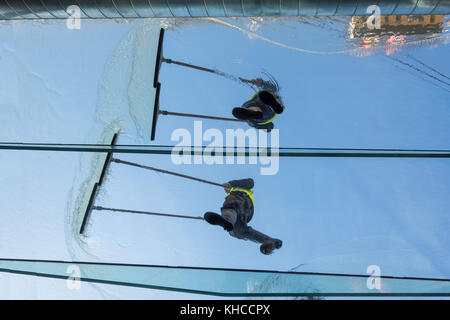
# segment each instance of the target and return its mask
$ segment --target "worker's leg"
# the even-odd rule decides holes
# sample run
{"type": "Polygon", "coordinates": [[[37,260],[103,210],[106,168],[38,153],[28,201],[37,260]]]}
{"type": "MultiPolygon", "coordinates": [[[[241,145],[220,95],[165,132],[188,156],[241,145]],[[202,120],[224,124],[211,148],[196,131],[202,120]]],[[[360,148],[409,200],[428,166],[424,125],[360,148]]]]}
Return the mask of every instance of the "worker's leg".
{"type": "Polygon", "coordinates": [[[221,215],[223,218],[234,226],[236,224],[237,218],[237,214],[235,209],[221,207],[221,215]]]}
{"type": "Polygon", "coordinates": [[[272,253],[275,249],[280,249],[282,245],[282,241],[278,239],[273,239],[272,241],[268,241],[264,243],[260,246],[260,250],[262,254],[268,255],[272,253]]]}
{"type": "Polygon", "coordinates": [[[230,196],[224,201],[221,211],[221,215],[216,213],[210,212],[205,213],[204,218],[208,223],[221,226],[228,231],[232,231],[236,222],[237,218],[237,214],[236,209],[239,205],[239,201],[230,196]]]}
{"type": "Polygon", "coordinates": [[[246,239],[259,243],[261,243],[261,244],[266,242],[273,241],[274,239],[254,229],[250,227],[248,227],[248,231],[245,235],[246,239]]]}
{"type": "Polygon", "coordinates": [[[259,92],[259,97],[262,102],[268,105],[272,108],[275,113],[280,114],[283,112],[284,108],[280,100],[279,100],[270,92],[266,90],[264,90],[259,92]]]}
{"type": "Polygon", "coordinates": [[[266,254],[266,255],[270,254],[276,249],[277,249],[281,248],[282,244],[282,240],[272,238],[250,227],[248,227],[248,231],[246,234],[246,239],[259,243],[261,243],[260,249],[261,253],[266,254]]]}
{"type": "Polygon", "coordinates": [[[232,224],[226,220],[225,220],[223,216],[213,212],[206,212],[204,215],[204,219],[209,223],[213,225],[217,225],[222,227],[227,231],[232,231],[233,229],[233,224],[232,224]]]}
{"type": "Polygon", "coordinates": [[[256,119],[260,119],[263,117],[263,113],[261,111],[253,110],[249,108],[239,107],[237,107],[232,110],[232,115],[238,119],[243,120],[256,119]]]}

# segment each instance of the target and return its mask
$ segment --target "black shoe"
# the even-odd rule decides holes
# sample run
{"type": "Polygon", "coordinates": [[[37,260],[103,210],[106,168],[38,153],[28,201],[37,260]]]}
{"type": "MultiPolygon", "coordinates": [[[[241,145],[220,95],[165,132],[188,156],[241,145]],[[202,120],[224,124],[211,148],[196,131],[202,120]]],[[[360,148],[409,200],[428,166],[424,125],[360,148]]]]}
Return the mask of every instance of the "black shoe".
{"type": "Polygon", "coordinates": [[[222,216],[216,213],[210,212],[206,212],[204,215],[204,219],[209,223],[213,225],[217,225],[222,226],[225,230],[230,232],[231,231],[233,230],[233,225],[222,217],[222,216]]]}
{"type": "Polygon", "coordinates": [[[280,249],[282,246],[282,241],[278,239],[274,239],[263,243],[260,247],[261,254],[262,253],[266,255],[270,255],[276,249],[280,249]]]}
{"type": "Polygon", "coordinates": [[[284,108],[283,106],[276,98],[271,92],[264,90],[260,92],[259,93],[259,97],[262,102],[268,105],[273,109],[275,113],[280,114],[283,112],[284,108]]]}
{"type": "Polygon", "coordinates": [[[263,113],[259,111],[255,111],[240,107],[237,107],[232,110],[232,115],[238,119],[243,120],[256,119],[260,119],[263,117],[263,113]]]}

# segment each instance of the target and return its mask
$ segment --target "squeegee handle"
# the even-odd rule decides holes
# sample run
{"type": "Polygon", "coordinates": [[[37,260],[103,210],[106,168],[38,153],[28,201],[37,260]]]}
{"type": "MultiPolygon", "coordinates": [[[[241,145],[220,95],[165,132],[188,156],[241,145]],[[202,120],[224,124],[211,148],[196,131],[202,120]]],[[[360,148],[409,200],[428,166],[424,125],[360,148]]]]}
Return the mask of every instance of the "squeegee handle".
{"type": "Polygon", "coordinates": [[[111,161],[118,163],[127,165],[146,169],[151,170],[158,172],[172,175],[196,181],[221,187],[223,188],[223,185],[218,183],[186,175],[166,170],[156,168],[139,164],[115,158],[112,158],[111,161]]]}
{"type": "Polygon", "coordinates": [[[139,214],[152,215],[168,217],[180,218],[191,219],[204,220],[204,218],[202,217],[198,217],[182,215],[172,214],[162,213],[143,211],[125,209],[111,208],[107,208],[100,206],[93,206],[92,209],[102,211],[100,210],[116,212],[131,213],[139,214]]]}
{"type": "Polygon", "coordinates": [[[170,64],[174,64],[178,65],[195,69],[212,73],[216,73],[216,71],[215,70],[203,67],[197,66],[183,62],[170,59],[166,58],[162,58],[161,60],[166,63],[170,64]]]}
{"type": "Polygon", "coordinates": [[[232,118],[221,117],[204,115],[194,114],[184,113],[165,111],[167,110],[159,110],[159,114],[166,115],[176,116],[185,117],[189,117],[206,119],[219,120],[226,121],[241,122],[245,122],[245,120],[243,120],[232,118]]]}

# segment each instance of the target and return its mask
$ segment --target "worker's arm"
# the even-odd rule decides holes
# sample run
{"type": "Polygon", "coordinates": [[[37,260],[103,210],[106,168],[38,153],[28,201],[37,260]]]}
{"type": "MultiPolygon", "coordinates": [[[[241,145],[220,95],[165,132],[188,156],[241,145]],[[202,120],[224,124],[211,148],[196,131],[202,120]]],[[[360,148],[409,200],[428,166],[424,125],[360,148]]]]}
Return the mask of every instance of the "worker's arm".
{"type": "Polygon", "coordinates": [[[240,188],[249,190],[254,188],[254,180],[250,178],[247,179],[236,180],[232,180],[226,183],[222,184],[227,194],[230,193],[230,189],[233,188],[240,188]]]}
{"type": "Polygon", "coordinates": [[[254,186],[254,180],[250,178],[246,179],[234,180],[228,182],[229,185],[233,188],[240,188],[249,190],[253,188],[254,186]]]}

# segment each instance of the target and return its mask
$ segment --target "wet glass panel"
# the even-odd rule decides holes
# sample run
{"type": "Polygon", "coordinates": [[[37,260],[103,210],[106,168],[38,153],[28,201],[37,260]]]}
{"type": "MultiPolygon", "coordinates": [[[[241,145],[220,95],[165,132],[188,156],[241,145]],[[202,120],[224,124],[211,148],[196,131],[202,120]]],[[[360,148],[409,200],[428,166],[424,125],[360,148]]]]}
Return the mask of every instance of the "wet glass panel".
{"type": "Polygon", "coordinates": [[[96,263],[79,263],[40,261],[0,260],[0,271],[8,271],[26,274],[65,279],[70,275],[70,271],[77,267],[80,280],[84,281],[167,290],[221,296],[346,296],[359,295],[372,296],[450,296],[450,281],[442,280],[379,278],[379,287],[373,288],[368,284],[371,280],[366,276],[289,273],[263,271],[259,272],[240,270],[220,270],[196,268],[128,265],[119,265],[96,263]]]}
{"type": "Polygon", "coordinates": [[[2,141],[68,143],[103,143],[102,137],[105,132],[127,127],[131,130],[138,130],[143,137],[141,141],[149,141],[152,121],[155,90],[153,86],[154,69],[156,61],[156,52],[160,28],[139,27],[135,24],[81,20],[79,29],[69,30],[64,20],[50,22],[37,28],[35,24],[15,26],[7,23],[1,31],[4,40],[2,50],[3,58],[0,62],[4,76],[0,91],[3,97],[0,112],[5,122],[0,129],[2,141]],[[30,51],[29,43],[35,43],[30,51]]]}
{"type": "MultiPolygon", "coordinates": [[[[246,294],[254,292],[303,294],[331,290],[364,294],[367,277],[336,279],[304,274],[317,272],[368,275],[368,266],[379,266],[383,276],[449,278],[448,235],[449,186],[450,176],[448,158],[450,135],[448,99],[449,90],[446,16],[385,16],[380,30],[367,29],[366,17],[276,17],[114,21],[82,21],[80,30],[68,30],[65,21],[40,23],[2,23],[0,30],[2,40],[0,68],[5,76],[0,81],[0,195],[0,211],[6,214],[0,228],[0,243],[10,244],[1,248],[3,257],[129,263],[176,266],[272,270],[304,272],[294,278],[284,272],[279,284],[271,286],[273,274],[213,272],[198,273],[188,269],[176,275],[154,268],[162,277],[145,285],[176,287],[178,283],[191,290],[246,294]],[[255,210],[249,226],[284,242],[270,257],[261,254],[259,243],[236,239],[219,227],[202,220],[206,211],[219,213],[227,195],[222,183],[252,177],[255,210]],[[275,130],[265,135],[233,117],[232,110],[247,101],[263,86],[278,92],[286,109],[273,120],[275,130]],[[153,84],[160,27],[166,28],[159,79],[161,85],[155,141],[150,140],[156,91],[153,84]],[[257,146],[279,157],[234,157],[234,152],[252,153],[257,146]],[[91,195],[93,206],[84,235],[79,232],[91,195]],[[213,288],[189,282],[192,276],[215,280],[213,288]],[[185,146],[196,154],[173,152],[173,145],[185,146]],[[105,166],[107,152],[114,151],[113,160],[105,166]],[[110,147],[112,136],[118,132],[116,146],[110,147]],[[173,175],[147,168],[157,168],[179,174],[173,175]],[[92,187],[103,180],[95,193],[92,187]],[[231,279],[227,288],[222,279],[231,279]],[[179,176],[190,176],[210,183],[179,176]]],[[[403,293],[441,291],[445,288],[391,278],[384,289],[403,293]]],[[[136,278],[120,279],[136,286],[136,278]]],[[[86,272],[96,277],[100,272],[87,268],[86,272]]],[[[102,275],[116,277],[115,268],[102,275]]],[[[51,273],[66,270],[52,265],[51,273]]]]}

